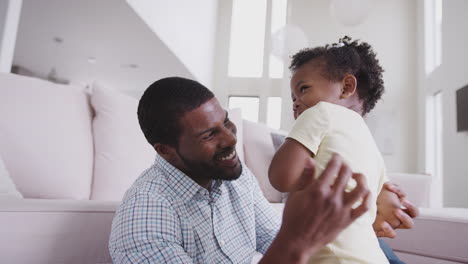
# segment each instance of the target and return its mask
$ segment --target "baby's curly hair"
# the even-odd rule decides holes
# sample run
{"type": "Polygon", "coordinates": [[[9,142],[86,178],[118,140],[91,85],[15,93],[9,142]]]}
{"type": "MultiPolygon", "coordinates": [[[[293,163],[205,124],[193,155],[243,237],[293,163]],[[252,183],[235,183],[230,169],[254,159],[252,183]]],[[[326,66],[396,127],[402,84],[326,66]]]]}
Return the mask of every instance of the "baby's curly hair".
{"type": "Polygon", "coordinates": [[[313,48],[306,48],[301,50],[293,56],[289,68],[293,73],[298,70],[301,66],[315,59],[321,59],[324,63],[324,73],[329,80],[334,81],[340,81],[347,74],[353,74],[357,80],[357,90],[359,98],[363,101],[363,115],[369,113],[375,106],[377,102],[381,97],[384,91],[384,83],[382,74],[384,70],[380,65],[375,53],[372,48],[368,43],[357,40],[352,41],[351,37],[345,36],[336,44],[321,46],[313,48]]]}

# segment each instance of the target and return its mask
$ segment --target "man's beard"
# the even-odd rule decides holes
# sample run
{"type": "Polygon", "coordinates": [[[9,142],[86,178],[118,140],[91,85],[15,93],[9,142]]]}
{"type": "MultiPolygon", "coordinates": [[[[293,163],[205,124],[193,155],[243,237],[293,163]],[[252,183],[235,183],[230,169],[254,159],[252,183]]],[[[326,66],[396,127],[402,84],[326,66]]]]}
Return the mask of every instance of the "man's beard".
{"type": "Polygon", "coordinates": [[[242,164],[239,160],[239,169],[232,169],[224,168],[220,167],[215,164],[210,164],[206,162],[195,161],[183,156],[177,148],[176,151],[180,158],[184,163],[185,166],[189,171],[186,172],[187,175],[193,177],[197,177],[205,179],[218,180],[232,181],[238,179],[243,171],[242,164]]]}

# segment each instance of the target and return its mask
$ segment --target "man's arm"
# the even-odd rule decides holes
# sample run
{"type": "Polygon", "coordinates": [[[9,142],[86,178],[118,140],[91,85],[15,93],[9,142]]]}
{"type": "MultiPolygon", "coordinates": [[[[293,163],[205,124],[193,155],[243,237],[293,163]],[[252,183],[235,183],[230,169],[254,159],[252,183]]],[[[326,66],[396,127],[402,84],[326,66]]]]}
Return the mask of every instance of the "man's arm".
{"type": "MultiPolygon", "coordinates": [[[[362,174],[353,174],[351,170],[338,155],[334,155],[323,172],[318,179],[313,179],[313,169],[305,169],[301,181],[304,185],[302,189],[290,193],[283,214],[283,221],[279,233],[259,263],[304,263],[321,248],[335,239],[337,235],[357,218],[368,210],[370,193],[366,186],[365,179],[362,174]],[[345,192],[346,184],[352,176],[357,182],[356,188],[349,192],[345,192]],[[352,205],[362,199],[362,203],[353,210],[352,205]],[[338,174],[333,185],[328,184],[338,174]]],[[[312,160],[309,167],[313,167],[312,160]]]]}
{"type": "Polygon", "coordinates": [[[168,203],[163,200],[157,200],[147,195],[138,195],[122,204],[117,211],[113,222],[109,245],[109,249],[113,262],[117,264],[126,263],[193,263],[192,260],[186,253],[182,246],[182,240],[180,226],[178,219],[173,210],[168,203]]]}

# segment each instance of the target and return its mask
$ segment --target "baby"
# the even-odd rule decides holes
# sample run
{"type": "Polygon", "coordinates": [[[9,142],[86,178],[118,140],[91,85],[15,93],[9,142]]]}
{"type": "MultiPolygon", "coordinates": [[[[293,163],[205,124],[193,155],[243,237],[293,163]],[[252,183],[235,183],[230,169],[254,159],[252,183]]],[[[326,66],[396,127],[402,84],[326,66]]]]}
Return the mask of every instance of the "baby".
{"type": "MultiPolygon", "coordinates": [[[[347,228],[331,243],[322,249],[309,261],[314,264],[321,263],[389,263],[379,246],[376,233],[385,231],[379,229],[389,222],[391,226],[397,226],[401,223],[392,213],[392,209],[400,207],[398,196],[382,188],[387,180],[384,161],[368,128],[362,117],[372,110],[384,91],[382,76],[383,70],[370,45],[364,42],[352,41],[349,37],[345,37],[336,44],[302,50],[293,56],[290,68],[293,74],[290,84],[295,122],[287,138],[275,154],[269,169],[269,177],[272,185],[280,191],[288,192],[299,189],[301,185],[300,175],[304,167],[309,166],[310,158],[314,158],[315,174],[319,176],[334,153],[338,153],[354,172],[363,174],[366,178],[371,194],[369,211],[358,219],[347,228]],[[388,208],[385,212],[377,214],[377,202],[379,207],[388,208]]],[[[345,186],[348,191],[354,188],[356,182],[352,180],[345,186]]]]}

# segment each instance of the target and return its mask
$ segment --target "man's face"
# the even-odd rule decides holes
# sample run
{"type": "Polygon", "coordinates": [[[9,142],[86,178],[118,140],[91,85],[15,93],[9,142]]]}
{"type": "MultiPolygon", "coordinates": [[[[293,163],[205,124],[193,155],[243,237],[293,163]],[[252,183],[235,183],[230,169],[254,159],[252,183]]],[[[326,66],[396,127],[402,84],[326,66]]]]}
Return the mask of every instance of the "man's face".
{"type": "Polygon", "coordinates": [[[242,167],[235,149],[236,143],[236,127],[229,119],[226,112],[220,105],[216,98],[212,98],[197,108],[189,112],[185,113],[179,121],[182,129],[178,144],[176,151],[178,160],[176,166],[198,183],[203,186],[208,186],[212,179],[231,180],[237,179],[241,175],[242,167]]]}

